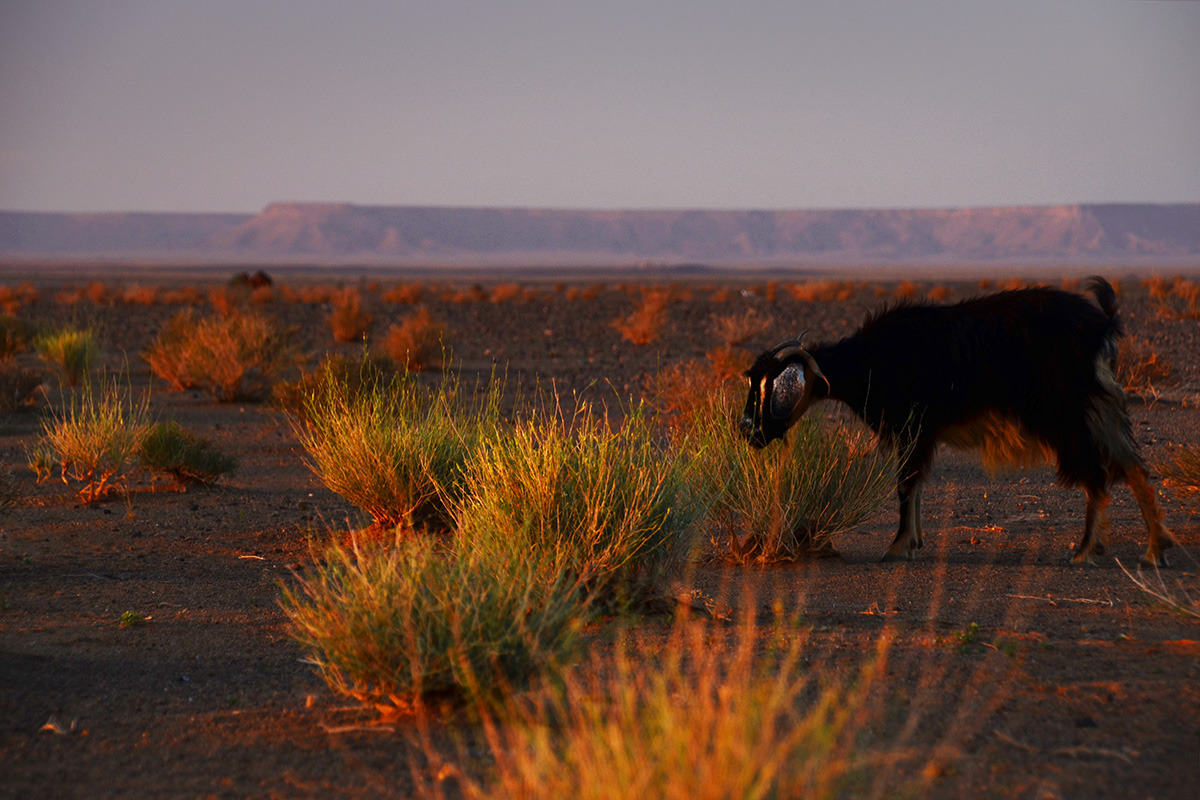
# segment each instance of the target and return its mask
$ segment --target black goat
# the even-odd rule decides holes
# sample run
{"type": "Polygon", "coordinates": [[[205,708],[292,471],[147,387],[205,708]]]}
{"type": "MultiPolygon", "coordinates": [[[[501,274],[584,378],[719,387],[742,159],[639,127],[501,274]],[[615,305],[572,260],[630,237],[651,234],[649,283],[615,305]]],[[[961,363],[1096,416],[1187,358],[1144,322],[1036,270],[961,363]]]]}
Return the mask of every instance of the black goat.
{"type": "Polygon", "coordinates": [[[805,348],[799,340],[788,341],[760,355],[745,375],[751,386],[739,428],[752,445],[760,448],[783,436],[815,400],[842,400],[902,456],[898,475],[899,529],[883,560],[908,559],[923,544],[920,511],[921,489],[938,442],[983,449],[985,463],[1029,463],[1055,456],[1060,484],[1085,488],[1087,503],[1083,535],[1072,556],[1077,564],[1104,552],[1110,489],[1115,480],[1125,479],[1138,502],[1150,535],[1144,563],[1165,566],[1164,550],[1175,543],[1166,529],[1133,435],[1122,389],[1115,379],[1116,341],[1122,332],[1112,285],[1095,276],[1087,283],[1100,308],[1079,295],[1043,287],[1009,291],[949,305],[905,304],[872,314],[855,334],[838,342],[805,348]]]}

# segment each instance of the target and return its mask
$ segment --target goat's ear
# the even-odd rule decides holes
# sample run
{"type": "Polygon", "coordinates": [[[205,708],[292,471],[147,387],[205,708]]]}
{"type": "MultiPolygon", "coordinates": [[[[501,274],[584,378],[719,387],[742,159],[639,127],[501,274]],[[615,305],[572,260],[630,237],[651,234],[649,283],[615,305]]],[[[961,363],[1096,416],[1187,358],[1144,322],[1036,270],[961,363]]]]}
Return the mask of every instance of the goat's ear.
{"type": "Polygon", "coordinates": [[[772,385],[770,404],[770,412],[772,417],[776,419],[788,419],[802,400],[805,392],[805,377],[803,364],[797,364],[793,363],[784,369],[775,379],[772,385]]]}

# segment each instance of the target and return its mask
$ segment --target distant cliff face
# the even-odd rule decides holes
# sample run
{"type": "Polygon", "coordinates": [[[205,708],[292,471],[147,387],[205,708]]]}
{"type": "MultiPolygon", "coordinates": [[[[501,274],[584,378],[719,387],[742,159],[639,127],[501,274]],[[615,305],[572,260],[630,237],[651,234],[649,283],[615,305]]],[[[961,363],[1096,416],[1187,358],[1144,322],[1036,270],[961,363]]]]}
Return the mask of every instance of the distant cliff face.
{"type": "Polygon", "coordinates": [[[0,213],[0,255],[100,255],[265,258],[301,257],[388,260],[513,259],[543,255],[570,255],[618,261],[641,260],[736,261],[940,259],[1001,260],[1024,258],[1067,259],[1120,256],[1190,257],[1200,255],[1200,205],[1093,205],[981,208],[950,210],[674,211],[608,211],[362,206],[347,204],[273,203],[256,215],[183,214],[110,214],[88,215],[0,213]]]}

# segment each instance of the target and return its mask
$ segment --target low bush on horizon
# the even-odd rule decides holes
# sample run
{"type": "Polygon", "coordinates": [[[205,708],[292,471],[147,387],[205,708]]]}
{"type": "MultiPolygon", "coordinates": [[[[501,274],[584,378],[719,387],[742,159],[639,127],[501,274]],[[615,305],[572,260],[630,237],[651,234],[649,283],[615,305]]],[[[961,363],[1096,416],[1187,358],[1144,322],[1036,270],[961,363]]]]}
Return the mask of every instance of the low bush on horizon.
{"type": "Polygon", "coordinates": [[[331,301],[331,312],[327,318],[335,341],[345,343],[364,340],[374,318],[363,307],[363,296],[356,288],[346,288],[335,293],[331,301]]]}
{"type": "Polygon", "coordinates": [[[140,464],[143,469],[168,475],[180,486],[195,484],[210,484],[234,471],[238,465],[236,459],[214,448],[210,440],[184,428],[172,420],[164,423],[156,423],[150,426],[142,440],[137,452],[140,464]]]}
{"type": "Polygon", "coordinates": [[[802,302],[814,302],[843,301],[850,299],[858,288],[854,281],[822,280],[824,281],[809,281],[804,283],[788,284],[783,288],[796,300],[802,302]]]}
{"type": "Polygon", "coordinates": [[[381,296],[383,300],[389,303],[402,304],[415,304],[421,301],[424,290],[423,285],[418,283],[401,283],[383,292],[381,296]]]}
{"type": "Polygon", "coordinates": [[[289,333],[280,329],[270,318],[255,314],[236,314],[226,317],[217,316],[198,318],[190,307],[172,318],[143,356],[155,374],[177,390],[200,388],[220,402],[261,399],[281,375],[298,362],[299,356],[289,333]]]}
{"type": "Polygon", "coordinates": [[[52,365],[58,369],[63,380],[70,386],[77,386],[90,370],[99,357],[99,348],[92,330],[82,330],[68,327],[39,336],[35,341],[34,346],[42,360],[52,365]]]}
{"type": "Polygon", "coordinates": [[[400,535],[390,543],[354,541],[350,546],[334,543],[292,586],[284,585],[281,604],[293,628],[292,635],[310,652],[310,659],[332,691],[378,709],[385,719],[424,707],[427,701],[441,696],[485,705],[512,690],[522,688],[536,675],[553,676],[575,651],[580,630],[591,616],[577,584],[551,572],[535,557],[512,550],[454,548],[446,551],[400,535]]]}
{"type": "Polygon", "coordinates": [[[147,396],[134,400],[128,390],[112,380],[95,389],[87,383],[62,411],[55,412],[43,423],[43,434],[29,452],[29,464],[36,473],[39,482],[46,480],[57,470],[64,485],[81,484],[77,491],[81,502],[91,503],[104,498],[112,491],[126,488],[128,479],[135,469],[137,452],[150,428],[147,396]]]}

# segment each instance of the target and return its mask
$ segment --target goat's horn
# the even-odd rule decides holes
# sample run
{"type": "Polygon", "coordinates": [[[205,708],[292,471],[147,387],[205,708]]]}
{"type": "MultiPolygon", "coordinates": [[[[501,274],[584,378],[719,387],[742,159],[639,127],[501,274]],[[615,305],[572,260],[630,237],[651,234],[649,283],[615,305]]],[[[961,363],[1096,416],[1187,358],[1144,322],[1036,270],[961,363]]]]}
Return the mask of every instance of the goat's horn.
{"type": "Polygon", "coordinates": [[[830,383],[811,354],[801,346],[802,333],[800,338],[783,343],[774,352],[774,357],[779,360],[784,360],[798,355],[805,361],[815,375],[825,382],[828,391],[832,389],[830,383]]]}
{"type": "Polygon", "coordinates": [[[803,338],[808,331],[806,328],[797,338],[786,341],[778,345],[771,350],[773,357],[781,359],[789,357],[802,349],[803,338]]]}

